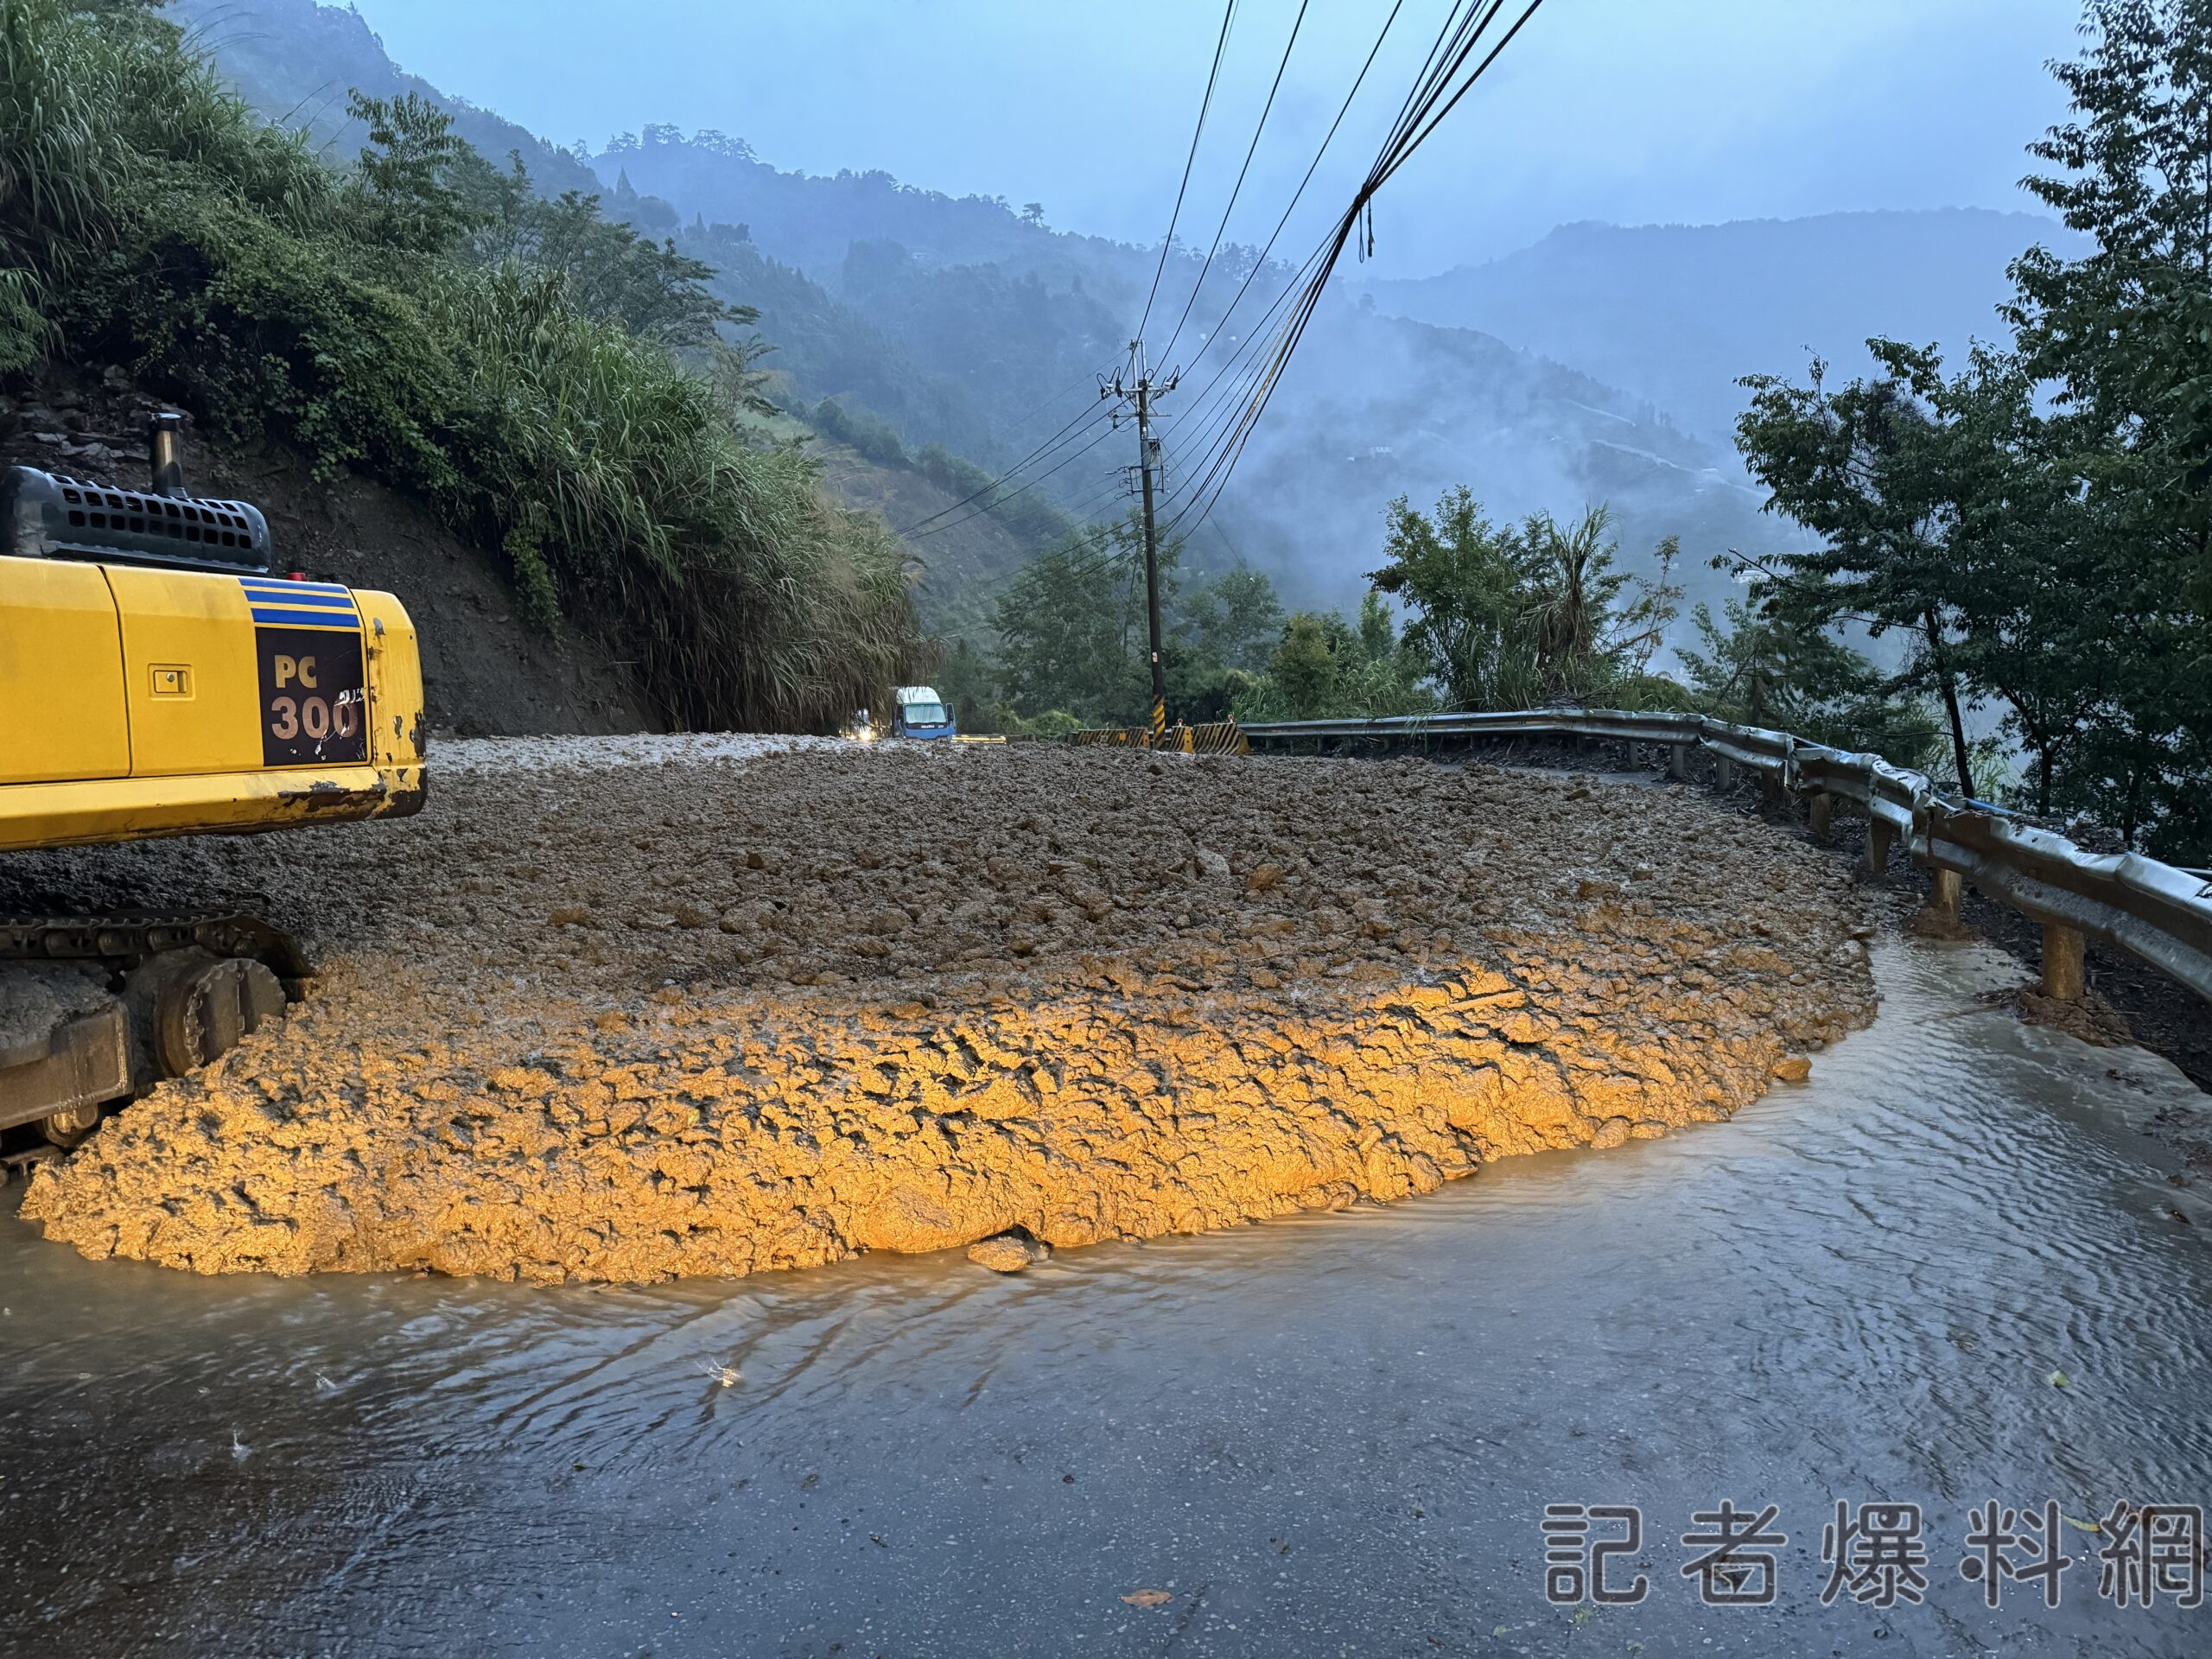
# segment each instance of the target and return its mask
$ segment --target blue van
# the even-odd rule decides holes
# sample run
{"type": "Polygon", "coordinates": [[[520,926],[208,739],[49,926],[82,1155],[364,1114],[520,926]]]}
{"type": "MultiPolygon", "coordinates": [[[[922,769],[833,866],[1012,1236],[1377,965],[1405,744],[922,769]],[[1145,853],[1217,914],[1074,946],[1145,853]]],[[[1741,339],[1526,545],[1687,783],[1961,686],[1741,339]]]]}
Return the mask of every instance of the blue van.
{"type": "Polygon", "coordinates": [[[888,735],[894,738],[924,740],[949,739],[958,735],[953,709],[942,699],[934,689],[925,686],[899,687],[894,693],[893,716],[888,735]]]}

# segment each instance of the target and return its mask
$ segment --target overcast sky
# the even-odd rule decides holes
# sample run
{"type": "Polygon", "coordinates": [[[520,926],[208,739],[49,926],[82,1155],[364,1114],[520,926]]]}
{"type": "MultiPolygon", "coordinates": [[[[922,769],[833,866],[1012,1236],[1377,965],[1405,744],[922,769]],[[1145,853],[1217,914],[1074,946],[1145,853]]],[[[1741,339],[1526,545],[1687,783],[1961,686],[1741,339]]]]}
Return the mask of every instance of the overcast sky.
{"type": "MultiPolygon", "coordinates": [[[[1699,222],[1876,207],[2031,207],[2018,189],[2025,143],[2063,112],[2044,61],[2075,52],[2076,0],[1549,0],[1491,74],[1392,185],[1377,206],[1378,275],[1414,275],[1511,251],[1567,220],[1699,222]]],[[[664,122],[743,137],[775,166],[817,172],[880,168],[931,189],[1043,201],[1053,226],[1154,243],[1166,228],[1222,14],[1212,0],[359,0],[359,8],[403,67],[564,143],[664,122]]],[[[1313,0],[1230,234],[1263,241],[1389,12],[1389,0],[1313,0]]],[[[1242,0],[1183,223],[1186,239],[1211,235],[1298,10],[1297,0],[1242,0]]],[[[1448,8],[1447,0],[1404,0],[1396,24],[1314,188],[1317,200],[1347,200],[1448,8]]]]}

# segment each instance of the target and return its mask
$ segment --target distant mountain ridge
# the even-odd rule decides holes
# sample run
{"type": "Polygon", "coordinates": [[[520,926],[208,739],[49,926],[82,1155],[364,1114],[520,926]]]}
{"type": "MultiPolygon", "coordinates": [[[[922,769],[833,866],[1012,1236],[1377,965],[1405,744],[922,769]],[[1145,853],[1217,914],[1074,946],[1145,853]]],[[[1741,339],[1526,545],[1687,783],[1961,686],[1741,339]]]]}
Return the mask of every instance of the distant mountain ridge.
{"type": "MultiPolygon", "coordinates": [[[[1764,513],[1727,442],[1741,373],[1803,371],[1804,345],[1842,356],[1855,330],[1949,340],[1993,320],[2006,261],[2052,227],[2027,215],[1857,214],[1707,227],[1567,226],[1519,255],[1419,283],[1340,283],[1326,302],[1190,558],[1200,569],[1241,557],[1269,572],[1290,604],[1353,604],[1379,556],[1385,505],[1401,491],[1423,503],[1464,482],[1500,518],[1611,502],[1631,569],[1662,536],[1680,532],[1690,597],[1714,599],[1729,590],[1711,555],[1797,544],[1798,532],[1764,513]]],[[[1106,426],[1090,376],[1118,361],[1151,281],[1158,251],[1051,228],[996,197],[944,195],[872,171],[825,178],[776,169],[741,140],[656,125],[584,161],[404,73],[358,15],[304,0],[184,0],[184,11],[223,20],[203,36],[245,94],[274,118],[302,119],[351,84],[373,91],[418,90],[457,112],[462,131],[491,155],[520,151],[543,188],[600,190],[609,211],[709,262],[725,299],[759,306],[781,400],[803,415],[832,397],[843,414],[823,427],[857,434],[872,453],[935,444],[993,467],[1047,446],[1022,484],[1078,518],[1114,516],[1135,439],[1106,426]]],[[[1203,391],[1288,273],[1268,270],[1226,334],[1219,317],[1253,255],[1230,247],[1215,262],[1174,358],[1194,371],[1165,425],[1170,512],[1206,476],[1210,431],[1222,429],[1203,391]]],[[[1036,547],[1014,534],[988,538],[954,555],[925,534],[914,548],[937,571],[935,605],[964,613],[1036,547]]],[[[912,524],[890,480],[847,477],[839,488],[912,524]]],[[[1169,261],[1166,289],[1177,305],[1199,264],[1194,251],[1169,261]]]]}
{"type": "Polygon", "coordinates": [[[347,93],[355,88],[374,97],[397,98],[412,92],[452,114],[455,130],[496,165],[518,154],[541,189],[552,195],[567,189],[597,190],[599,182],[584,160],[494,113],[438,89],[394,65],[364,16],[351,6],[319,4],[316,0],[166,0],[165,16],[185,29],[189,41],[217,60],[223,73],[250,105],[283,124],[305,128],[315,140],[343,156],[363,142],[365,129],[347,118],[347,93]]]}
{"type": "Polygon", "coordinates": [[[2074,238],[2058,221],[2031,213],[1950,209],[1841,213],[1799,219],[1743,220],[1713,226],[1622,226],[1586,221],[1561,226],[1529,249],[1422,279],[1370,280],[1362,286],[1385,314],[1490,333],[1604,378],[1655,404],[1707,437],[1726,442],[1746,397],[1736,378],[1758,372],[1802,376],[1815,353],[1847,374],[1866,366],[1865,339],[1876,334],[1942,346],[1947,355],[1963,356],[1971,340],[2006,337],[1995,308],[2012,293],[2006,266],[2034,244],[2068,248],[2074,238]]]}
{"type": "MultiPolygon", "coordinates": [[[[1324,304],[1224,497],[1191,550],[1201,568],[1243,557],[1268,572],[1291,604],[1350,604],[1378,558],[1385,505],[1402,491],[1426,505],[1451,486],[1467,482],[1498,518],[1610,501],[1632,569],[1669,532],[1698,554],[1731,546],[1771,548],[1788,531],[1762,516],[1726,443],[1690,432],[1593,365],[1571,368],[1494,332],[1423,323],[1357,308],[1340,292],[1324,304]]],[[[897,360],[932,376],[949,395],[939,409],[985,414],[989,433],[962,432],[967,454],[1014,459],[1083,410],[1090,371],[1116,363],[1153,274],[1157,252],[1027,223],[994,198],[948,198],[874,173],[824,178],[774,169],[738,142],[658,126],[599,156],[620,212],[638,192],[687,248],[723,270],[720,292],[761,308],[763,334],[778,341],[802,320],[782,291],[757,291],[751,250],[806,272],[821,298],[865,321],[897,360]],[[746,242],[733,249],[728,231],[700,230],[698,219],[746,226],[746,242]]],[[[1208,442],[1229,421],[1205,391],[1283,277],[1265,274],[1223,342],[1207,341],[1247,265],[1213,274],[1175,358],[1192,368],[1184,395],[1166,405],[1165,517],[1196,529],[1203,515],[1181,513],[1209,471],[1208,442]]],[[[946,441],[902,391],[893,409],[876,370],[848,352],[839,386],[827,386],[800,353],[790,361],[812,396],[849,391],[911,441],[946,441]]],[[[1120,510],[1112,477],[1130,458],[1127,442],[1104,445],[1035,486],[1054,500],[1095,514],[1120,510]]],[[[1694,594],[1718,598],[1726,583],[1696,556],[1681,572],[1694,594]]]]}

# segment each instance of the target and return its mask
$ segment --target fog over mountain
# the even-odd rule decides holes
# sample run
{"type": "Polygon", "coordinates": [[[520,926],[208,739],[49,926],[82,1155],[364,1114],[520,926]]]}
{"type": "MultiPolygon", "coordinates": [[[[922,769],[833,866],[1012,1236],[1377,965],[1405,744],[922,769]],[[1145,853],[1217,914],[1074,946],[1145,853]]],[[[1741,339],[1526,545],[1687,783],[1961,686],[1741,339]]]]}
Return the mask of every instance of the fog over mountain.
{"type": "MultiPolygon", "coordinates": [[[[1602,4],[1554,12],[1382,199],[1375,263],[1349,260],[1192,555],[1203,566],[1243,558],[1270,572],[1291,603],[1351,603],[1378,557],[1384,506],[1468,483],[1499,518],[1610,502],[1632,568],[1663,535],[1681,534],[1693,596],[1718,596],[1713,554],[1795,543],[1792,531],[1762,514],[1728,442],[1745,372],[1801,372],[1812,352],[1850,367],[1869,333],[1965,346],[1996,334],[2009,259],[2060,232],[2048,219],[1949,200],[2012,206],[2024,146],[2057,102],[2035,58],[2063,48],[2070,7],[1955,2],[1776,23],[1767,10],[1721,4],[1655,33],[1647,10],[1602,4]],[[1758,82],[1741,99],[1656,98],[1651,74],[1712,34],[1719,15],[1734,21],[1723,83],[1758,82]],[[1688,208],[1861,207],[1860,211],[1697,226],[1567,223],[1597,202],[1637,219],[1688,208]],[[1972,57],[1973,145],[1948,141],[1957,109],[1904,99],[1928,73],[1972,57]],[[1920,55],[1882,81],[1897,103],[1878,118],[1833,84],[1850,66],[1907,48],[1920,55]],[[1499,257],[1463,257],[1518,225],[1530,245],[1499,257]],[[1912,210],[1865,209],[1870,193],[1912,210]],[[1527,122],[1501,149],[1500,123],[1527,122]]],[[[924,45],[918,9],[849,5],[746,18],[746,50],[716,56],[728,19],[671,3],[611,11],[583,4],[427,10],[397,0],[343,11],[303,0],[183,0],[180,7],[250,99],[345,153],[344,87],[437,89],[486,153],[518,152],[541,188],[600,188],[608,209],[715,267],[717,292],[757,309],[779,402],[894,468],[931,445],[995,471],[1075,427],[1022,481],[1077,519],[1117,514],[1135,439],[1099,422],[1092,378],[1121,356],[1160,269],[1157,245],[1198,93],[1166,71],[1112,107],[1154,112],[1122,143],[1101,118],[1045,120],[1034,102],[1106,49],[1067,9],[933,6],[924,45]],[[524,131],[589,131],[614,111],[640,118],[612,140],[559,146],[524,131]],[[986,99],[974,77],[1011,52],[1027,74],[986,99]],[[1108,179],[1149,178],[1147,215],[1122,210],[1108,179]],[[500,50],[469,48],[496,27],[500,50]]],[[[1233,314],[1223,317],[1295,181],[1274,171],[1310,160],[1321,86],[1346,86],[1357,62],[1337,50],[1376,23],[1334,13],[1294,59],[1285,102],[1179,340],[1166,349],[1217,224],[1235,156],[1205,149],[1151,328],[1155,356],[1189,372],[1164,424],[1171,518],[1203,493],[1224,362],[1249,340],[1310,243],[1296,220],[1233,314]]],[[[1251,7],[1231,40],[1242,73],[1279,54],[1284,23],[1251,7]]],[[[936,573],[938,613],[973,613],[1005,572],[964,559],[951,565],[974,603],[951,607],[936,573]]],[[[1149,50],[1188,45],[1193,10],[1156,13],[1149,50]]],[[[1384,55],[1374,71],[1381,120],[1414,69],[1384,55]]],[[[1242,145],[1257,117],[1228,89],[1213,120],[1242,145]]],[[[1347,185],[1323,168],[1307,207],[1333,213],[1347,185]]],[[[1372,136],[1361,131],[1329,155],[1353,171],[1372,136]]]]}
{"type": "MultiPolygon", "coordinates": [[[[2043,65],[2076,48],[2073,0],[1859,0],[1848,7],[1755,0],[1551,0],[1378,204],[1378,257],[1386,276],[1417,276],[1509,253],[1567,222],[1709,223],[1853,210],[2019,206],[2020,146],[2063,108],[2043,65]]],[[[1157,242],[1176,192],[1222,15],[1218,0],[1135,0],[1113,6],[993,0],[811,0],[802,5],[728,5],[718,0],[359,0],[363,15],[407,68],[563,143],[667,124],[739,135],[781,167],[820,175],[880,169],[938,191],[1043,202],[1052,225],[1130,241],[1157,242]]],[[[1390,10],[1389,0],[1318,0],[1308,10],[1232,233],[1255,241],[1281,210],[1390,10]]],[[[1238,7],[1184,234],[1217,218],[1300,8],[1287,0],[1238,7]]],[[[1315,188],[1324,218],[1345,200],[1413,80],[1446,9],[1435,0],[1407,0],[1315,188]]]]}
{"type": "Polygon", "coordinates": [[[1707,226],[1565,225],[1533,246],[1497,260],[1418,280],[1378,280],[1364,286],[1381,310],[1433,323],[1484,330],[1587,371],[1653,402],[1702,434],[1726,442],[1747,394],[1735,382],[1751,373],[1802,376],[1816,354],[1840,377],[1869,370],[1864,340],[1878,334],[1963,354],[1971,342],[2006,337],[1996,307],[2011,295],[2006,264],[2036,242],[2071,252],[2075,240],[2056,221],[2034,213],[1955,209],[1918,213],[1861,213],[1707,226]]]}

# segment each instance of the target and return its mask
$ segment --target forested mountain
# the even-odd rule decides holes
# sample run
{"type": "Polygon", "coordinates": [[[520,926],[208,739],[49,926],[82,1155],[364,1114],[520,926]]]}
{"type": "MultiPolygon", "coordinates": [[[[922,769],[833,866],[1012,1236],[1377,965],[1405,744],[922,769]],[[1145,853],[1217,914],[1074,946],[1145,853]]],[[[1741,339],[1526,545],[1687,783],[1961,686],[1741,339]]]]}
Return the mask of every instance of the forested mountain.
{"type": "Polygon", "coordinates": [[[1574,366],[1647,398],[1702,435],[1726,442],[1748,397],[1735,381],[1745,374],[1802,374],[1815,353],[1847,376],[1869,368],[1864,341],[1878,333],[1963,355],[1971,340],[1995,340],[2005,334],[1995,308],[2012,292],[2005,273],[2011,261],[2037,242],[2067,252],[2080,240],[2054,219],[2034,214],[1962,209],[1936,212],[1869,212],[1705,226],[1565,225],[1530,248],[1420,280],[1376,280],[1365,285],[1380,310],[1443,326],[1481,329],[1574,366]]]}
{"type": "MultiPolygon", "coordinates": [[[[936,446],[993,470],[1010,464],[1096,406],[1092,376],[1116,364],[1150,283],[1157,251],[1047,228],[1039,214],[994,198],[947,196],[873,173],[818,177],[778,170],[736,138],[655,126],[594,156],[607,211],[714,267],[717,296],[758,309],[774,396],[804,416],[832,398],[835,433],[883,454],[936,446]]],[[[1349,603],[1375,558],[1387,501],[1401,490],[1423,499],[1465,482],[1502,514],[1612,499],[1630,560],[1671,531],[1698,556],[1740,542],[1769,547],[1782,535],[1737,482],[1726,446],[1691,441],[1644,400],[1614,391],[1603,362],[1567,372],[1503,337],[1429,327],[1334,303],[1325,308],[1229,489],[1190,551],[1202,569],[1242,556],[1274,577],[1291,602],[1349,603]]],[[[204,35],[247,96],[277,117],[349,80],[384,86],[400,76],[358,16],[299,0],[188,0],[223,22],[204,35]]],[[[1221,344],[1198,351],[1255,257],[1232,246],[1217,261],[1174,355],[1192,368],[1179,415],[1200,442],[1179,435],[1172,399],[1166,433],[1172,486],[1196,486],[1228,379],[1205,390],[1287,274],[1262,271],[1221,344]]],[[[1121,512],[1117,472],[1134,459],[1134,437],[1106,433],[1103,421],[1047,459],[1058,467],[1030,494],[1089,518],[1121,512]]],[[[566,188],[574,156],[505,129],[480,140],[491,156],[517,149],[542,188],[566,188]]],[[[991,582],[990,546],[1018,561],[1022,538],[998,538],[947,562],[933,533],[916,542],[921,559],[991,582]]],[[[1179,309],[1198,258],[1179,253],[1162,287],[1179,309]]],[[[941,616],[950,599],[940,572],[929,607],[941,616]]],[[[856,499],[895,497],[887,486],[857,491],[856,499]]],[[[446,98],[461,124],[482,115],[446,98]]],[[[1718,585],[1694,556],[1694,582],[1718,585]]]]}
{"type": "MultiPolygon", "coordinates": [[[[825,179],[777,171],[734,140],[661,128],[617,143],[598,162],[615,174],[615,209],[657,216],[684,248],[721,270],[716,291],[761,310],[763,334],[779,343],[810,331],[827,302],[896,347],[883,361],[918,368],[943,391],[931,404],[910,383],[885,386],[865,351],[841,353],[834,367],[796,351],[784,362],[806,399],[831,396],[883,416],[907,443],[942,442],[994,466],[1013,462],[1083,411],[1091,374],[1115,366],[1149,286],[1157,251],[1049,230],[996,200],[944,198],[875,174],[825,179]],[[776,275],[785,260],[804,269],[818,290],[791,294],[776,275]]],[[[1347,603],[1375,557],[1388,501],[1402,492],[1425,500],[1464,482],[1503,515],[1610,499],[1631,563],[1670,532],[1707,555],[1734,544],[1772,548],[1787,535],[1760,516],[1726,444],[1689,437],[1649,403],[1611,386],[1601,365],[1577,373],[1486,333],[1429,327],[1351,305],[1325,306],[1224,495],[1190,550],[1201,569],[1241,558],[1269,573],[1291,603],[1347,603]]],[[[1287,271],[1262,270],[1218,343],[1208,340],[1252,266],[1254,251],[1234,247],[1216,261],[1171,364],[1189,365],[1181,402],[1167,401],[1169,486],[1196,493],[1240,372],[1214,380],[1280,290],[1287,271]]],[[[1108,438],[1036,486],[1038,493],[1084,512],[1119,512],[1115,473],[1133,460],[1133,440],[1108,438]]],[[[1171,261],[1164,287],[1179,312],[1200,262],[1192,255],[1171,261]]],[[[1694,592],[1715,595],[1725,584],[1695,558],[1687,572],[1694,592]]]]}
{"type": "Polygon", "coordinates": [[[881,170],[825,176],[781,171],[757,156],[748,142],[709,130],[687,136],[673,126],[652,125],[639,135],[620,135],[594,161],[605,179],[626,172],[636,189],[715,220],[747,224],[760,244],[809,271],[834,271],[854,243],[877,240],[897,242],[929,266],[993,264],[1013,275],[1037,274],[1056,288],[1075,288],[1111,271],[1103,298],[1119,303],[1150,276],[1150,256],[1125,244],[1046,228],[1040,213],[1018,210],[1001,197],[955,197],[903,181],[881,170]]]}
{"type": "Polygon", "coordinates": [[[1236,512],[1222,511],[1243,552],[1273,573],[1293,602],[1336,602],[1337,591],[1307,578],[1291,558],[1339,575],[1374,569],[1389,502],[1402,493],[1421,506],[1465,483],[1496,518],[1576,512],[1586,503],[1610,504],[1627,569],[1649,575],[1648,556],[1664,537],[1679,536],[1688,556],[1677,574],[1692,600],[1719,598],[1729,582],[1709,567],[1710,555],[1731,547],[1770,548],[1796,543],[1789,527],[1758,513],[1759,501],[1732,452],[1683,432],[1647,405],[1595,379],[1476,332],[1408,322],[1348,302],[1334,305],[1312,329],[1237,476],[1236,512]]]}
{"type": "MultiPolygon", "coordinates": [[[[1270,574],[1290,603],[1349,604],[1375,562],[1387,503],[1402,492],[1421,502],[1465,483],[1500,517],[1610,501],[1631,569],[1666,534],[1681,535],[1690,599],[1719,597],[1726,584],[1707,561],[1732,547],[1770,552],[1802,538],[1761,514],[1726,440],[1740,373],[1802,366],[1802,345],[1835,351],[1903,315],[1935,338],[1981,326],[2002,289],[2004,263],[2044,226],[2021,215],[1841,215],[1821,220],[1682,231],[1571,226],[1519,256],[1419,284],[1379,283],[1371,306],[1325,304],[1233,480],[1188,553],[1200,569],[1242,559],[1270,574]]],[[[1151,281],[1157,251],[1048,228],[1040,213],[991,197],[949,197],[874,172],[820,177],[777,169],[741,139],[658,125],[591,157],[607,212],[713,267],[718,297],[757,309],[772,396],[836,438],[897,467],[932,445],[990,470],[1008,466],[1096,406],[1091,376],[1116,365],[1151,281]]],[[[357,16],[302,0],[188,0],[225,71],[264,110],[281,117],[345,84],[410,85],[357,16]]],[[[1232,246],[1217,261],[1174,355],[1192,371],[1165,426],[1173,509],[1200,488],[1228,381],[1212,382],[1287,274],[1263,270],[1220,342],[1205,342],[1255,255],[1232,246]]],[[[1097,423],[1058,451],[1025,501],[1109,518],[1126,507],[1115,483],[1135,446],[1097,423]]],[[[939,618],[964,613],[946,578],[997,582],[1029,548],[1020,530],[944,560],[926,532],[915,552],[941,568],[925,604],[939,618]]],[[[517,150],[542,189],[574,187],[578,158],[444,97],[489,155],[517,150]]],[[[894,499],[902,488],[841,468],[855,500],[894,499]]],[[[1197,255],[1178,252],[1162,285],[1174,303],[1198,270],[1197,255]]]]}
{"type": "Polygon", "coordinates": [[[307,130],[317,148],[331,156],[347,156],[362,143],[365,129],[347,115],[349,91],[389,99],[411,93],[428,99],[452,116],[454,131],[496,163],[518,155],[541,188],[549,192],[599,188],[587,162],[498,115],[437,89],[394,64],[363,16],[351,6],[324,5],[314,0],[168,0],[165,15],[187,30],[188,44],[218,59],[223,74],[248,102],[282,124],[307,130]]]}

